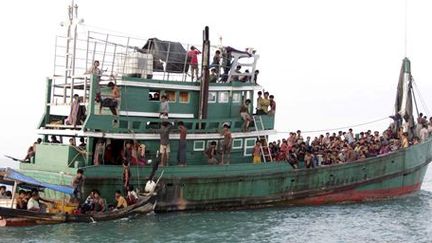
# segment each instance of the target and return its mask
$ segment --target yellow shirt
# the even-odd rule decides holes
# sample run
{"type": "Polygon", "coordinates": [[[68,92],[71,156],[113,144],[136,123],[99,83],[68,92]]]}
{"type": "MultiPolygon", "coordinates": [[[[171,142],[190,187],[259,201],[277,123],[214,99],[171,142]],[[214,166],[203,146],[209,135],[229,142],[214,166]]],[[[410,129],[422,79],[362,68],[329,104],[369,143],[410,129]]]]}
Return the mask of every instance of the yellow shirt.
{"type": "Polygon", "coordinates": [[[127,202],[123,196],[120,196],[117,200],[117,208],[126,208],[128,206],[127,202]]]}
{"type": "Polygon", "coordinates": [[[261,99],[259,103],[262,110],[266,113],[268,112],[268,109],[270,105],[270,100],[268,99],[262,98],[264,99],[261,99]]]}

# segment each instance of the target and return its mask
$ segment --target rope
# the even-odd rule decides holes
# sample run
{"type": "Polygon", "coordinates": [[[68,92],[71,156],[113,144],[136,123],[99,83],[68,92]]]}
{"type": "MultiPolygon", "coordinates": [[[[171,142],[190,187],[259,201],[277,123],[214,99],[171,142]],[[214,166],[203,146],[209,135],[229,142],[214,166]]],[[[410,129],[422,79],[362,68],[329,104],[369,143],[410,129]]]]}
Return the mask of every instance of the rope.
{"type": "Polygon", "coordinates": [[[416,94],[417,92],[419,99],[420,97],[420,103],[421,103],[423,108],[428,115],[430,115],[431,114],[429,109],[425,101],[424,100],[422,95],[416,83],[416,81],[415,83],[413,78],[413,86],[415,89],[416,94]]]}
{"type": "MultiPolygon", "coordinates": [[[[382,118],[367,122],[356,124],[349,126],[340,127],[334,128],[322,129],[318,130],[314,130],[302,131],[303,134],[308,133],[314,133],[325,132],[330,131],[347,129],[355,127],[376,123],[390,118],[386,116],[387,117],[382,118]]],[[[278,133],[283,133],[283,134],[287,133],[291,133],[293,131],[278,131],[278,133]]]]}

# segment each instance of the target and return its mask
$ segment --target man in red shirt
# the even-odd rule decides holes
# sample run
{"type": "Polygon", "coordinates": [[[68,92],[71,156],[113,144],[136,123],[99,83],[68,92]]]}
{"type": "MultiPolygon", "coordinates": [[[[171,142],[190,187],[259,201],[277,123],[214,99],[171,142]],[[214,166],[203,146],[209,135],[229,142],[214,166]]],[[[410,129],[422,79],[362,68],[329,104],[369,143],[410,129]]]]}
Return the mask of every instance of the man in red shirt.
{"type": "Polygon", "coordinates": [[[195,70],[196,77],[198,81],[199,76],[198,73],[198,55],[202,53],[196,48],[197,47],[191,46],[190,50],[187,54],[190,61],[189,63],[191,68],[191,79],[193,82],[194,78],[194,72],[195,70]]]}

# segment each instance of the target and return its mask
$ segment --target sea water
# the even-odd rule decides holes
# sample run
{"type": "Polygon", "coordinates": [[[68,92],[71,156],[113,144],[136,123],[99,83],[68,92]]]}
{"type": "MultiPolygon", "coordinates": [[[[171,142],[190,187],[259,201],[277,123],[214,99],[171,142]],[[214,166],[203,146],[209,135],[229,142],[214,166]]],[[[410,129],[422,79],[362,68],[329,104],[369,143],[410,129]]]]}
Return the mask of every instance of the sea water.
{"type": "Polygon", "coordinates": [[[397,199],[375,202],[307,207],[294,207],[233,211],[193,212],[154,214],[131,219],[126,219],[108,222],[51,225],[20,228],[0,228],[0,242],[152,242],[298,242],[432,242],[432,169],[428,169],[422,190],[415,194],[397,199]]]}

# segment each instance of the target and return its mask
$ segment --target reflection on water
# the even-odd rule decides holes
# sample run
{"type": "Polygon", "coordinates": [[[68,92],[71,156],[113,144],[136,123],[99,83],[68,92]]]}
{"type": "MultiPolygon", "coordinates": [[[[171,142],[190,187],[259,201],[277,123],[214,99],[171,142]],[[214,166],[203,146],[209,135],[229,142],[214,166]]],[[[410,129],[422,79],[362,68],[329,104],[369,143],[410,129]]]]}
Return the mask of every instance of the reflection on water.
{"type": "Polygon", "coordinates": [[[39,226],[27,228],[0,228],[1,242],[112,242],[116,241],[135,242],[272,242],[431,242],[432,228],[430,221],[432,217],[432,171],[428,170],[422,190],[416,194],[399,199],[358,204],[347,204],[312,207],[298,207],[216,212],[196,212],[161,214],[111,222],[88,224],[78,224],[39,226]]]}

